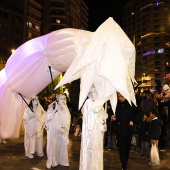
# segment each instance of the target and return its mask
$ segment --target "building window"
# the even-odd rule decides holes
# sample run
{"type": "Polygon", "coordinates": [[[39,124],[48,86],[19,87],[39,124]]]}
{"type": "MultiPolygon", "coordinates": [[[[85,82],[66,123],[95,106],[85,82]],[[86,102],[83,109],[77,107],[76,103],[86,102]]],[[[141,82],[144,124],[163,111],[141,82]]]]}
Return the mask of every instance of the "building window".
{"type": "Polygon", "coordinates": [[[56,19],[56,23],[60,23],[61,22],[60,19],[56,19]]]}
{"type": "Polygon", "coordinates": [[[6,64],[7,61],[5,57],[1,57],[0,60],[0,64],[6,64]]]}
{"type": "Polygon", "coordinates": [[[19,28],[16,28],[15,31],[16,34],[20,34],[21,32],[19,28]]]}
{"type": "Polygon", "coordinates": [[[32,27],[32,23],[31,22],[27,22],[27,26],[32,27]]]}
{"type": "Polygon", "coordinates": [[[158,53],[164,53],[164,48],[160,48],[159,50],[158,48],[158,53]]]}
{"type": "Polygon", "coordinates": [[[8,19],[8,13],[6,12],[4,12],[4,18],[7,19],[8,19]]]}
{"type": "Polygon", "coordinates": [[[0,10],[0,17],[7,19],[8,19],[8,13],[0,10]]]}
{"type": "Polygon", "coordinates": [[[3,41],[8,41],[8,38],[6,36],[2,36],[1,39],[3,41]]]}
{"type": "Polygon", "coordinates": [[[15,23],[20,23],[21,21],[20,17],[16,17],[15,21],[17,22],[15,23]]]}
{"type": "Polygon", "coordinates": [[[165,63],[168,67],[170,64],[167,60],[165,63]]]}
{"type": "Polygon", "coordinates": [[[161,74],[157,73],[155,74],[155,78],[162,78],[161,74]]]}
{"type": "Polygon", "coordinates": [[[32,38],[32,33],[28,32],[28,38],[32,38]]]}
{"type": "Polygon", "coordinates": [[[36,25],[35,28],[36,30],[40,31],[40,27],[36,25]]]}
{"type": "Polygon", "coordinates": [[[160,67],[155,67],[155,71],[157,72],[160,71],[160,67]]]}
{"type": "Polygon", "coordinates": [[[15,44],[20,45],[20,40],[19,39],[15,39],[15,44]]]}

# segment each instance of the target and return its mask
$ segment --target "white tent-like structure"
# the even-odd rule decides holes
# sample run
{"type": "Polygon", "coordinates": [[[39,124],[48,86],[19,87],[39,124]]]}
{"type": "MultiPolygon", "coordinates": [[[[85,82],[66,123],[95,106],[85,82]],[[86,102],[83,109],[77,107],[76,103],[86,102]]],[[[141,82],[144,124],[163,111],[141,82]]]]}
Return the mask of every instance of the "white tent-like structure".
{"type": "Polygon", "coordinates": [[[117,103],[117,97],[116,92],[120,92],[129,102],[135,103],[135,97],[132,83],[134,83],[135,65],[135,49],[133,45],[126,35],[119,26],[112,18],[108,18],[95,32],[91,32],[82,30],[68,28],[56,31],[29,41],[20,46],[10,57],[5,67],[0,73],[0,134],[4,139],[11,138],[15,138],[19,137],[19,131],[21,126],[23,109],[27,106],[26,105],[18,94],[19,93],[23,95],[28,102],[31,96],[36,95],[46,87],[51,81],[50,73],[49,71],[49,65],[52,69],[53,78],[55,78],[61,73],[66,71],[65,75],[57,87],[77,79],[81,78],[81,88],[80,93],[79,108],[81,107],[93,83],[98,91],[99,96],[94,106],[94,109],[98,109],[108,100],[110,100],[114,111],[117,103]]]}

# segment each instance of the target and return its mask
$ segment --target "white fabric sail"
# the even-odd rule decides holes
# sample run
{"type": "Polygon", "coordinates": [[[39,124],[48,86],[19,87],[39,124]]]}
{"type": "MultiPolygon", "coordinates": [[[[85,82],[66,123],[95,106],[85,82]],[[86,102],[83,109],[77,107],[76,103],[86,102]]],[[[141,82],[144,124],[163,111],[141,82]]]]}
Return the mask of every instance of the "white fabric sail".
{"type": "Polygon", "coordinates": [[[80,93],[79,106],[80,109],[88,94],[93,83],[98,93],[98,98],[95,102],[93,108],[99,110],[106,101],[110,100],[114,112],[116,107],[117,101],[117,97],[116,92],[120,92],[130,103],[132,102],[136,104],[135,96],[132,83],[136,82],[134,78],[135,72],[135,47],[121,28],[112,18],[108,18],[96,31],[93,36],[88,45],[82,54],[79,58],[76,57],[67,71],[63,78],[60,82],[56,87],[57,88],[60,86],[79,78],[81,79],[80,93]]]}

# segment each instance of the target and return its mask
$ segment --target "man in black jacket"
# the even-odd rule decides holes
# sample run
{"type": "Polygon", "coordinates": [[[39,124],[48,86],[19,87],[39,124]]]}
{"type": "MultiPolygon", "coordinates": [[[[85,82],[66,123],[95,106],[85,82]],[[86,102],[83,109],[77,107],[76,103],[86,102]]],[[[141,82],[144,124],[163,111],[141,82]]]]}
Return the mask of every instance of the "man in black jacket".
{"type": "Polygon", "coordinates": [[[131,144],[132,136],[134,127],[133,129],[134,122],[135,123],[139,122],[142,118],[144,113],[143,112],[140,108],[135,106],[134,104],[130,105],[128,101],[119,93],[118,94],[118,100],[119,100],[117,104],[115,115],[112,116],[112,120],[114,121],[114,128],[116,136],[119,154],[120,160],[122,164],[122,170],[127,170],[127,167],[129,155],[131,144]]]}

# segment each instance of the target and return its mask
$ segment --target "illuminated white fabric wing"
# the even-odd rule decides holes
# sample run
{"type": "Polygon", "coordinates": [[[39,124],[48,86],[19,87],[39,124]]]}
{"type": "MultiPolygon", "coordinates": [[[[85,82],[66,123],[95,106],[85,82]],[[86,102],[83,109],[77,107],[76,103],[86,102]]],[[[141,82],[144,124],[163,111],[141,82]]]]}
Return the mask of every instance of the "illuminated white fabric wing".
{"type": "Polygon", "coordinates": [[[0,80],[1,84],[0,89],[0,123],[1,121],[0,129],[0,133],[3,138],[17,138],[19,134],[19,130],[21,126],[22,118],[22,113],[23,113],[25,104],[21,98],[17,93],[21,93],[28,102],[31,97],[36,95],[44,89],[47,85],[51,83],[51,78],[49,69],[49,65],[51,67],[53,79],[57,77],[61,72],[65,72],[79,52],[79,55],[84,48],[83,43],[89,41],[92,33],[87,31],[69,28],[55,31],[48,34],[31,40],[25,43],[18,48],[10,57],[5,67],[4,71],[1,71],[2,76],[0,76],[0,80]],[[81,46],[77,44],[80,42],[81,46]]]}
{"type": "Polygon", "coordinates": [[[135,82],[134,76],[135,72],[135,48],[131,41],[129,40],[127,36],[118,25],[112,18],[108,18],[93,34],[93,36],[85,50],[79,58],[75,58],[73,62],[61,81],[56,88],[62,85],[72,81],[72,77],[75,80],[76,75],[78,75],[77,78],[81,78],[79,106],[80,109],[90,90],[91,85],[94,84],[98,93],[98,98],[95,102],[93,108],[99,110],[102,106],[107,100],[111,100],[112,109],[115,111],[117,100],[116,93],[120,92],[129,102],[131,105],[131,101],[136,104],[135,96],[132,83],[135,82]],[[92,76],[92,78],[89,77],[92,76]]]}

